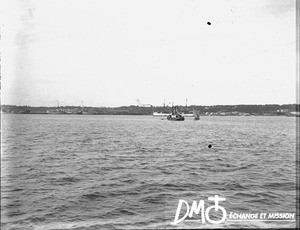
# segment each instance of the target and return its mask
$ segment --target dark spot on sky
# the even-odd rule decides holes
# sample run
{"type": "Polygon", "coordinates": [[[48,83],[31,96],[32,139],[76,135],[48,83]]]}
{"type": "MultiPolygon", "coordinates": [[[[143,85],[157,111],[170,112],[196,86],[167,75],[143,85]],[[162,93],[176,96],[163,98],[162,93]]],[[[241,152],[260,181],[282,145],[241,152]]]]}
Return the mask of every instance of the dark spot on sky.
{"type": "Polygon", "coordinates": [[[210,144],[209,143],[208,148],[211,148],[213,146],[210,144]]]}
{"type": "Polygon", "coordinates": [[[206,23],[209,25],[211,25],[211,23],[209,22],[206,23]]]}

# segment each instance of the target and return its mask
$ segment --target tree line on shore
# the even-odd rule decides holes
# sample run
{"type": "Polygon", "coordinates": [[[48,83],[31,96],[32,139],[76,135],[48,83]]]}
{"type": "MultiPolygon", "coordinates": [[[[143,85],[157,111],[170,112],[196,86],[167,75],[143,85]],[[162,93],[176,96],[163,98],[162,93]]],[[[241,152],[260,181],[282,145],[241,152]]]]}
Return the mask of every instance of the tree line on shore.
{"type": "MultiPolygon", "coordinates": [[[[132,106],[110,107],[91,107],[87,106],[83,107],[77,106],[71,106],[49,107],[43,106],[37,107],[27,106],[5,105],[1,105],[1,111],[4,113],[33,114],[47,114],[51,113],[62,114],[78,114],[113,115],[151,115],[155,112],[162,113],[171,113],[171,107],[167,106],[147,106],[147,107],[131,105],[132,106]]],[[[264,105],[218,105],[208,106],[198,105],[182,106],[178,106],[180,112],[185,113],[191,113],[195,110],[201,114],[206,115],[218,114],[223,115],[245,114],[256,115],[285,115],[289,114],[293,112],[299,113],[300,109],[300,104],[286,104],[282,105],[276,104],[266,104],[264,105]]]]}

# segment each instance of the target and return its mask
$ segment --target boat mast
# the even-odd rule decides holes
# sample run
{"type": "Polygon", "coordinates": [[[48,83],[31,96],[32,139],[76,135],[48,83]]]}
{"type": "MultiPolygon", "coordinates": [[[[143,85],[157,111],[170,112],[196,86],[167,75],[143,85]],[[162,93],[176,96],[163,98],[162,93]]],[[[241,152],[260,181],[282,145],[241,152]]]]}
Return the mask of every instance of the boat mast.
{"type": "Polygon", "coordinates": [[[188,99],[186,99],[186,113],[188,113],[187,103],[188,99]]]}

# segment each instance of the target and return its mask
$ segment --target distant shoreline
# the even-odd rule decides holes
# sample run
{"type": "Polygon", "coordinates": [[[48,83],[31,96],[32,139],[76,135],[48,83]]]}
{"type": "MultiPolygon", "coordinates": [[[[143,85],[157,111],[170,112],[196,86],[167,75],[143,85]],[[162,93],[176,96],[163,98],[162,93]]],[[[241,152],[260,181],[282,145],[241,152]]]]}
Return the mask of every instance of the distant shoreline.
{"type": "MultiPolygon", "coordinates": [[[[113,107],[89,107],[71,106],[49,107],[43,106],[37,107],[29,106],[1,105],[1,112],[5,114],[42,114],[49,115],[47,114],[66,115],[153,115],[153,113],[171,113],[171,107],[167,106],[137,106],[133,105],[129,106],[113,107]]],[[[195,110],[202,116],[300,116],[300,104],[286,104],[282,105],[274,104],[267,104],[265,105],[225,105],[203,106],[198,105],[184,106],[178,106],[180,113],[192,115],[195,110]]]]}
{"type": "MultiPolygon", "coordinates": [[[[222,115],[218,114],[214,115],[207,115],[203,114],[202,116],[200,113],[200,117],[209,117],[213,116],[224,117],[237,117],[237,116],[241,117],[245,116],[247,117],[252,116],[261,117],[259,116],[272,117],[300,117],[300,115],[295,114],[285,115],[278,115],[274,114],[268,115],[259,115],[255,114],[249,115],[222,115]]],[[[80,115],[83,116],[151,116],[156,117],[150,114],[83,114],[85,115],[80,115]]],[[[66,116],[71,116],[69,115],[76,116],[80,116],[79,114],[57,114],[39,113],[7,113],[1,112],[1,114],[6,114],[31,115],[44,115],[49,116],[53,115],[66,116]]],[[[158,118],[164,118],[162,115],[161,117],[155,116],[158,118]]],[[[166,116],[165,117],[166,119],[166,116]]]]}

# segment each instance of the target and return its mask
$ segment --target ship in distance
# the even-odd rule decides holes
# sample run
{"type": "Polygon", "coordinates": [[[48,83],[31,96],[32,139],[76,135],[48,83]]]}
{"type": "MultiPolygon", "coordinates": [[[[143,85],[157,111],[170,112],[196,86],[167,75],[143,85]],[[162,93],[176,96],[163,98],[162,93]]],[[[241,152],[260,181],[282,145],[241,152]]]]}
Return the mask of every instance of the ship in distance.
{"type": "MultiPolygon", "coordinates": [[[[166,117],[171,114],[169,113],[157,112],[153,112],[153,116],[164,117],[166,117]]],[[[187,114],[183,113],[179,113],[183,116],[188,117],[194,117],[194,114],[189,113],[187,114]]]]}
{"type": "Polygon", "coordinates": [[[153,116],[155,116],[164,117],[169,115],[169,113],[157,112],[153,112],[153,116]]]}
{"type": "Polygon", "coordinates": [[[170,113],[167,117],[167,120],[176,121],[184,121],[185,119],[183,115],[179,113],[178,108],[177,106],[172,106],[172,110],[171,115],[170,113]]]}

